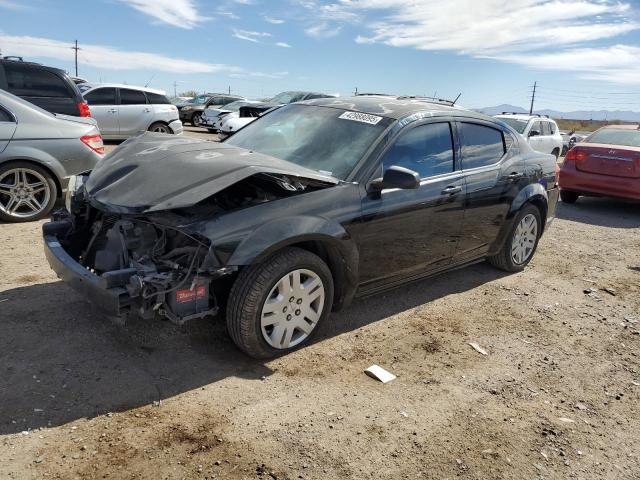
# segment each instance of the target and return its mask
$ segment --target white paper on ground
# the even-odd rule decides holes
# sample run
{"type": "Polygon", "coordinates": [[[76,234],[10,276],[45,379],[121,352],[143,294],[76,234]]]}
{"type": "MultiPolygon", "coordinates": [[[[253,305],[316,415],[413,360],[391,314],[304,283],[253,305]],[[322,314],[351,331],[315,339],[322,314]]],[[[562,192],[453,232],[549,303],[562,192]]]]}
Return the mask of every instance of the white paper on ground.
{"type": "Polygon", "coordinates": [[[373,365],[363,371],[368,375],[373,378],[378,380],[383,383],[387,383],[397,378],[396,376],[377,365],[373,365]]]}

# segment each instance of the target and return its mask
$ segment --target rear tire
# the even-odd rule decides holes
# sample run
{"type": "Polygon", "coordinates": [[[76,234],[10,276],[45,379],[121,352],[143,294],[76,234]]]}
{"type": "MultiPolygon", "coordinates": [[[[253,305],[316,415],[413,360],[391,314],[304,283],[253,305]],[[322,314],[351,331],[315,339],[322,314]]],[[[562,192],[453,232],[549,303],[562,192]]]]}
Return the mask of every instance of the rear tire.
{"type": "Polygon", "coordinates": [[[166,124],[162,122],[156,122],[149,127],[148,131],[158,133],[171,134],[173,133],[170,127],[166,124]]]}
{"type": "Polygon", "coordinates": [[[37,165],[27,162],[16,161],[18,162],[9,162],[0,166],[0,221],[16,223],[38,220],[47,216],[54,206],[57,199],[57,184],[47,171],[37,165]]]}
{"type": "Polygon", "coordinates": [[[565,203],[570,204],[574,204],[578,199],[580,195],[579,193],[573,191],[565,190],[560,190],[560,197],[562,202],[565,203]]]}
{"type": "Polygon", "coordinates": [[[240,273],[233,286],[228,299],[226,320],[229,333],[235,344],[249,356],[259,359],[271,358],[290,352],[308,343],[330,312],[333,301],[334,288],[332,275],[326,263],[314,253],[298,248],[287,248],[272,255],[262,262],[247,268],[240,273]]]}
{"type": "Polygon", "coordinates": [[[494,266],[502,270],[509,272],[515,272],[522,271],[532,259],[535,253],[542,230],[542,224],[540,211],[533,205],[527,203],[521,210],[516,217],[512,227],[502,248],[499,253],[494,256],[488,257],[488,261],[494,266]],[[529,223],[534,220],[536,223],[529,223]]]}

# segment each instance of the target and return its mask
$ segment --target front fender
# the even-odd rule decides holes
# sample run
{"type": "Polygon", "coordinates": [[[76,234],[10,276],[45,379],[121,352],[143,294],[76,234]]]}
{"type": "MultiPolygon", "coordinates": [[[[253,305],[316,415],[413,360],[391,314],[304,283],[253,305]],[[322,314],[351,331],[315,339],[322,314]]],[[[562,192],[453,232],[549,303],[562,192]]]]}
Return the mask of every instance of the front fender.
{"type": "Polygon", "coordinates": [[[270,221],[257,228],[241,241],[226,263],[232,265],[248,265],[262,260],[274,252],[288,245],[304,242],[315,241],[325,242],[337,248],[340,253],[347,259],[355,255],[357,262],[357,250],[353,240],[346,230],[339,224],[321,217],[313,216],[297,215],[270,221]]]}

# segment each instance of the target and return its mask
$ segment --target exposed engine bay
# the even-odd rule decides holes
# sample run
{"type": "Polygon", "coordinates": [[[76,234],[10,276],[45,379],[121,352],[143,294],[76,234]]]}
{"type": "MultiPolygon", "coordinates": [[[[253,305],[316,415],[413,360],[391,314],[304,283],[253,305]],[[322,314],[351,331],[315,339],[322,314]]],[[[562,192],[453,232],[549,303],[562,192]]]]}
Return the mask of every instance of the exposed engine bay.
{"type": "Polygon", "coordinates": [[[58,238],[65,251],[85,269],[98,276],[106,289],[123,289],[120,315],[131,313],[146,319],[160,316],[179,324],[195,318],[216,314],[219,306],[216,296],[221,294],[225,283],[222,279],[233,274],[238,268],[225,265],[217,255],[210,239],[196,233],[189,225],[204,220],[210,220],[229,212],[327,187],[326,182],[278,174],[259,173],[244,179],[188,207],[138,214],[109,212],[93,206],[82,182],[70,195],[66,210],[54,213],[54,221],[65,230],[58,238]]]}

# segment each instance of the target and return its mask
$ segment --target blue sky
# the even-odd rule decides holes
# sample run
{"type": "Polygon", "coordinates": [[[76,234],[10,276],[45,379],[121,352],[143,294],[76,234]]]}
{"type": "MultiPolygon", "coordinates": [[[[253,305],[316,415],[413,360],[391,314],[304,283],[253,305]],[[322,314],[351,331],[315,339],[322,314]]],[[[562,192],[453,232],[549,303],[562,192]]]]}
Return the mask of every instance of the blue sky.
{"type": "Polygon", "coordinates": [[[350,95],[354,90],[454,97],[462,92],[461,103],[472,108],[507,103],[526,106],[534,80],[540,85],[536,107],[565,110],[640,110],[640,1],[591,0],[326,0],[80,0],[0,0],[0,49],[3,55],[16,55],[73,71],[72,41],[79,40],[79,75],[90,80],[144,84],[173,93],[175,81],[179,90],[224,91],[230,86],[233,93],[262,98],[284,90],[303,89],[350,95]]]}

